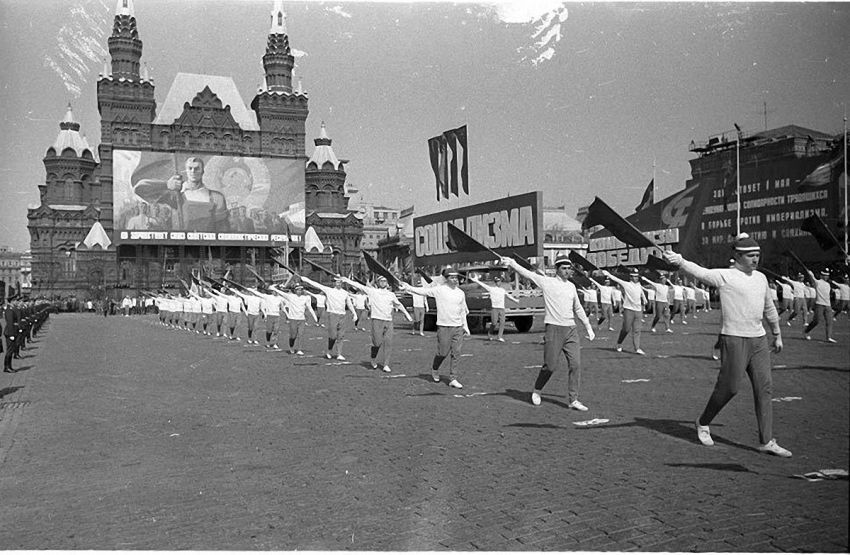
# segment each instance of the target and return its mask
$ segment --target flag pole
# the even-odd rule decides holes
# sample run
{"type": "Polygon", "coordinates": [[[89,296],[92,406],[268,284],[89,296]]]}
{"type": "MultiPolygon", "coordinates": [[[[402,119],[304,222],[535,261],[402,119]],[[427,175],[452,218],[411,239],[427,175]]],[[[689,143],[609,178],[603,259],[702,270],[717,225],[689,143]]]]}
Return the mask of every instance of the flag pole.
{"type": "MultiPolygon", "coordinates": [[[[656,175],[656,158],[654,155],[653,159],[652,174],[652,179],[653,187],[657,186],[656,185],[655,183],[656,175]]],[[[653,198],[654,196],[654,191],[653,193],[653,198]]]]}
{"type": "Polygon", "coordinates": [[[740,172],[740,150],[741,130],[737,123],[734,124],[736,131],[736,177],[737,181],[736,190],[736,197],[737,217],[736,215],[737,229],[736,236],[741,234],[741,200],[740,195],[741,195],[740,172]]]}
{"type": "Polygon", "coordinates": [[[845,263],[850,263],[850,251],[847,247],[847,236],[850,235],[847,230],[847,194],[850,193],[850,187],[848,187],[847,170],[847,103],[845,100],[844,105],[844,260],[845,263]]]}

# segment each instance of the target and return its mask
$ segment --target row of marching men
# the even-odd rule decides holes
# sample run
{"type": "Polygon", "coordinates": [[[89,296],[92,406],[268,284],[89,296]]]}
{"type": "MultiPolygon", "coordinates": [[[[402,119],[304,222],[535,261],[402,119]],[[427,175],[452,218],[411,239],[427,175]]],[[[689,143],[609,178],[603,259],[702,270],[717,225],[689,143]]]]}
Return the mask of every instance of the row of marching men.
{"type": "Polygon", "coordinates": [[[16,371],[13,367],[13,359],[21,359],[20,352],[27,349],[26,344],[33,340],[53,308],[51,303],[41,300],[17,300],[10,298],[4,302],[0,319],[0,334],[5,340],[5,346],[0,341],[0,352],[4,352],[4,372],[11,373],[16,371]]]}
{"type": "Polygon", "coordinates": [[[291,278],[284,284],[261,283],[257,288],[243,286],[228,280],[226,284],[201,282],[202,287],[189,287],[186,295],[159,294],[154,296],[162,325],[210,336],[223,337],[231,341],[242,341],[235,331],[243,321],[247,328],[246,345],[260,346],[261,329],[265,336],[264,346],[270,350],[281,350],[278,341],[285,326],[288,335],[286,349],[290,354],[304,355],[303,338],[308,319],[315,325],[325,328],[327,333],[327,348],[324,356],[329,359],[345,360],[342,350],[342,343],[348,328],[349,316],[357,329],[366,329],[366,312],[371,323],[372,346],[371,358],[372,366],[390,372],[389,361],[392,345],[392,314],[394,310],[402,312],[407,319],[412,320],[410,315],[389,287],[385,278],[378,277],[373,285],[367,285],[346,277],[334,275],[333,286],[326,286],[305,276],[299,276],[297,282],[291,278]],[[316,309],[312,306],[315,299],[316,309]]]}

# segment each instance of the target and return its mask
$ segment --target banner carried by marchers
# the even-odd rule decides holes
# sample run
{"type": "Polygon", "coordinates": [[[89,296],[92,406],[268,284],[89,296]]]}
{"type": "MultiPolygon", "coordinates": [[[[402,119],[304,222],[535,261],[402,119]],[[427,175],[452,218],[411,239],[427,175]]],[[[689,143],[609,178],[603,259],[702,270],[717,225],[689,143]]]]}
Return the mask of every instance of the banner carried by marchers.
{"type": "Polygon", "coordinates": [[[464,125],[455,129],[450,129],[439,135],[428,140],[430,161],[435,177],[437,200],[448,199],[451,193],[458,198],[461,188],[464,194],[469,195],[468,169],[467,127],[464,125]],[[449,159],[449,150],[452,154],[449,159]]]}

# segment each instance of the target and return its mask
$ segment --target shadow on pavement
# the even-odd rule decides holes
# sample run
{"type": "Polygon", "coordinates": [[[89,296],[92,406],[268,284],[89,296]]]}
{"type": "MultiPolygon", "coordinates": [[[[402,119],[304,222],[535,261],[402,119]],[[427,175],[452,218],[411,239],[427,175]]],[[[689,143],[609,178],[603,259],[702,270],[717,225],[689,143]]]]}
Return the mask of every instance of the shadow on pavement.
{"type": "MultiPolygon", "coordinates": [[[[694,423],[690,421],[681,421],[666,419],[655,419],[635,418],[634,422],[618,424],[605,424],[590,426],[583,429],[590,430],[637,427],[642,427],[658,433],[661,433],[690,443],[699,444],[694,427],[694,423]]],[[[716,443],[723,444],[728,446],[750,451],[759,452],[756,448],[751,446],[742,444],[719,437],[713,430],[712,437],[716,443]]]]}
{"type": "Polygon", "coordinates": [[[10,387],[6,387],[2,389],[0,389],[0,398],[2,398],[21,389],[25,386],[12,386],[10,387]]]}
{"type": "Polygon", "coordinates": [[[677,468],[690,468],[705,469],[725,471],[757,473],[742,465],[734,463],[665,463],[665,466],[677,468]]]}
{"type": "Polygon", "coordinates": [[[680,358],[689,359],[702,360],[706,360],[715,361],[711,355],[698,355],[680,354],[675,355],[669,355],[669,358],[680,358]]]}
{"type": "Polygon", "coordinates": [[[14,373],[16,373],[28,370],[34,367],[31,365],[27,366],[21,366],[14,369],[14,373]]]}

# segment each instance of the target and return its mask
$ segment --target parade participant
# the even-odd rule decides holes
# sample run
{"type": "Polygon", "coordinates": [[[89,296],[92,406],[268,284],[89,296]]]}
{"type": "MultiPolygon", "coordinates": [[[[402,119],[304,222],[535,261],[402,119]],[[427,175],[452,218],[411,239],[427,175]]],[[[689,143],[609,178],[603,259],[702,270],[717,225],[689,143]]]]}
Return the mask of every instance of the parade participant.
{"type": "Polygon", "coordinates": [[[408,321],[413,321],[410,315],[389,287],[388,279],[383,276],[378,276],[375,281],[376,287],[370,287],[345,277],[341,278],[343,282],[365,294],[368,298],[369,314],[371,321],[371,337],[372,343],[370,351],[370,362],[373,369],[381,365],[383,372],[391,372],[389,361],[392,349],[393,327],[393,309],[400,310],[408,321]]]}
{"type": "Polygon", "coordinates": [[[519,300],[504,289],[501,284],[502,282],[501,276],[496,275],[493,280],[496,286],[490,286],[482,282],[476,277],[470,276],[470,280],[477,284],[488,292],[491,306],[491,314],[490,325],[487,330],[488,334],[488,341],[492,341],[494,333],[496,334],[496,340],[500,342],[505,342],[503,337],[505,322],[505,299],[507,298],[519,305],[519,300]]]}
{"type": "Polygon", "coordinates": [[[784,312],[792,310],[794,297],[793,288],[791,285],[783,280],[779,281],[778,286],[781,292],[781,304],[778,313],[781,316],[784,312]]]}
{"type": "Polygon", "coordinates": [[[305,289],[306,293],[312,297],[316,302],[316,308],[315,313],[317,314],[318,318],[314,324],[318,327],[325,327],[325,320],[324,316],[326,312],[327,299],[325,295],[321,293],[315,293],[305,289]]]}
{"type": "Polygon", "coordinates": [[[643,313],[647,314],[654,314],[655,296],[655,287],[645,287],[641,286],[644,291],[647,299],[647,303],[643,313]]]}
{"type": "Polygon", "coordinates": [[[214,312],[215,311],[213,298],[205,293],[201,293],[198,298],[198,300],[201,306],[201,314],[203,333],[204,335],[211,336],[210,330],[214,312]]]}
{"type": "Polygon", "coordinates": [[[121,307],[124,317],[128,317],[130,313],[130,309],[132,305],[132,302],[129,295],[125,295],[121,303],[121,307]]]}
{"type": "Polygon", "coordinates": [[[239,319],[243,309],[243,303],[241,297],[235,294],[233,290],[229,288],[227,288],[222,291],[222,296],[227,297],[227,309],[228,313],[227,318],[227,323],[229,330],[228,340],[235,341],[241,341],[241,337],[235,336],[235,330],[238,325],[239,319]]]}
{"type": "Polygon", "coordinates": [[[760,246],[746,234],[740,234],[733,243],[734,268],[707,269],[685,259],[678,253],[667,251],[663,255],[667,262],[679,267],[684,272],[718,289],[721,301],[721,369],[713,392],[702,414],[696,423],[697,436],[702,445],[713,445],[709,426],[715,417],[736,394],[743,375],[747,373],[752,384],[760,439],[759,451],[783,457],[791,457],[791,452],[779,446],[773,436],[772,421],[772,387],[770,351],[762,320],[767,319],[773,334],[773,349],[779,353],[783,346],[777,311],[770,298],[766,276],[756,270],[760,259],[760,246]]]}
{"type": "Polygon", "coordinates": [[[687,324],[684,312],[684,302],[685,302],[683,281],[681,277],[677,277],[674,282],[668,279],[666,283],[671,288],[672,294],[672,301],[670,311],[670,323],[673,324],[676,315],[680,315],[680,320],[683,325],[687,324]]]}
{"type": "Polygon", "coordinates": [[[850,287],[847,273],[843,277],[843,282],[840,283],[830,280],[835,289],[836,306],[834,314],[834,321],[839,317],[843,311],[850,318],[850,287]]]}
{"type": "Polygon", "coordinates": [[[612,308],[614,313],[622,314],[623,306],[623,293],[619,287],[612,287],[612,308]]]}
{"type": "Polygon", "coordinates": [[[244,293],[236,289],[232,289],[233,293],[242,299],[241,311],[245,313],[247,328],[247,334],[246,345],[259,345],[259,342],[253,338],[253,336],[257,321],[260,316],[261,298],[251,293],[244,293]]]}
{"type": "Polygon", "coordinates": [[[692,282],[684,284],[684,298],[685,310],[683,318],[690,313],[693,319],[698,319],[696,305],[696,290],[693,283],[692,282]]]}
{"type": "Polygon", "coordinates": [[[777,312],[780,307],[777,286],[774,280],[769,280],[769,290],[771,297],[772,301],[777,308],[777,312]]]}
{"type": "Polygon", "coordinates": [[[561,255],[555,259],[555,269],[556,273],[555,277],[544,276],[525,269],[510,258],[503,258],[502,263],[508,265],[520,275],[536,284],[543,292],[545,309],[544,362],[536,380],[531,397],[532,404],[541,405],[541,392],[553,374],[566,364],[568,373],[568,392],[569,408],[581,411],[588,411],[587,407],[578,400],[581,372],[579,333],[576,330],[575,321],[576,317],[585,327],[590,341],[596,338],[591,323],[580,304],[576,287],[570,280],[572,273],[572,263],[567,256],[561,255]]]}
{"type": "Polygon", "coordinates": [[[611,286],[610,278],[606,272],[606,278],[603,285],[591,277],[589,277],[591,282],[599,291],[599,318],[597,323],[597,327],[601,326],[603,322],[608,321],[608,331],[614,331],[613,322],[613,315],[612,302],[615,288],[611,286]]]}
{"type": "Polygon", "coordinates": [[[284,300],[273,290],[257,290],[253,291],[261,300],[260,310],[265,324],[266,348],[273,350],[280,350],[278,344],[272,341],[272,337],[278,334],[281,312],[284,308],[284,300]]]}
{"type": "Polygon", "coordinates": [[[815,308],[813,312],[813,317],[811,321],[804,330],[806,340],[811,340],[810,332],[820,323],[821,319],[824,320],[826,341],[833,344],[837,342],[832,336],[833,311],[831,306],[830,295],[831,289],[829,281],[830,273],[828,269],[820,270],[820,279],[816,279],[814,274],[808,269],[805,270],[810,280],[814,285],[816,296],[815,308]]]}
{"type": "Polygon", "coordinates": [[[464,336],[470,335],[466,317],[469,312],[465,294],[459,286],[459,273],[454,270],[446,270],[444,283],[427,287],[415,287],[403,282],[401,284],[401,290],[435,298],[437,317],[437,352],[432,363],[431,374],[434,382],[440,382],[439,370],[445,359],[449,357],[449,386],[460,389],[464,386],[459,382],[460,371],[459,362],[464,336]]]}
{"type": "MultiPolygon", "coordinates": [[[[413,313],[413,325],[410,334],[415,336],[418,332],[419,336],[424,336],[424,317],[429,308],[427,298],[428,297],[411,292],[413,313]],[[417,328],[420,330],[417,332],[417,328]]],[[[422,278],[417,277],[414,284],[418,286],[422,286],[422,278]]]]}
{"type": "Polygon", "coordinates": [[[622,344],[628,334],[632,333],[632,339],[636,354],[643,355],[647,354],[640,347],[641,323],[641,317],[644,305],[648,302],[640,282],[640,273],[635,267],[629,271],[629,281],[623,280],[603,269],[606,278],[614,281],[621,286],[624,293],[623,316],[622,327],[615,347],[618,352],[622,352],[622,344]]]}
{"type": "Polygon", "coordinates": [[[367,295],[360,293],[354,293],[352,296],[352,300],[356,313],[356,318],[354,324],[355,330],[366,331],[365,322],[368,312],[366,305],[367,299],[367,295]]]}
{"type": "Polygon", "coordinates": [[[798,314],[802,314],[803,324],[805,327],[808,316],[808,312],[805,295],[806,286],[803,281],[804,277],[802,273],[798,273],[796,281],[784,276],[779,276],[782,281],[792,286],[793,294],[793,310],[786,323],[791,327],[791,323],[798,314]]]}
{"type": "Polygon", "coordinates": [[[338,275],[333,277],[334,287],[327,287],[305,276],[300,276],[303,282],[319,290],[326,298],[328,337],[328,345],[325,357],[329,359],[335,358],[342,361],[346,360],[341,351],[346,329],[346,321],[347,309],[351,312],[352,318],[356,318],[356,312],[350,294],[342,286],[342,278],[338,275]]]}
{"type": "Polygon", "coordinates": [[[222,337],[222,329],[225,324],[225,319],[228,312],[228,298],[213,289],[210,293],[213,299],[214,307],[215,311],[213,316],[213,320],[216,330],[216,337],[222,337]]]}
{"type": "Polygon", "coordinates": [[[290,354],[305,355],[302,349],[303,333],[306,323],[306,312],[310,314],[315,322],[318,322],[317,314],[313,311],[311,303],[311,297],[305,293],[304,286],[299,283],[294,288],[294,294],[282,290],[280,287],[272,286],[283,298],[286,304],[286,311],[289,328],[289,347],[288,351],[290,354]]]}
{"type": "Polygon", "coordinates": [[[816,301],[817,294],[814,285],[812,281],[810,281],[805,284],[805,294],[806,306],[809,313],[814,317],[814,312],[816,301]]]}
{"type": "Polygon", "coordinates": [[[661,282],[657,283],[650,280],[644,276],[641,276],[641,279],[653,288],[655,297],[653,310],[654,312],[654,318],[651,327],[651,332],[655,334],[657,322],[661,321],[665,324],[667,333],[673,333],[670,324],[670,311],[668,298],[669,294],[669,288],[664,282],[668,281],[665,274],[661,274],[661,282]]]}
{"type": "Polygon", "coordinates": [[[191,314],[191,330],[200,335],[203,320],[202,309],[199,296],[190,292],[189,303],[188,303],[191,314]]]}
{"type": "Polygon", "coordinates": [[[591,322],[597,317],[599,313],[597,301],[598,296],[596,289],[590,288],[583,288],[579,290],[583,296],[585,313],[591,322]]]}

